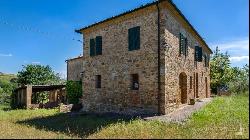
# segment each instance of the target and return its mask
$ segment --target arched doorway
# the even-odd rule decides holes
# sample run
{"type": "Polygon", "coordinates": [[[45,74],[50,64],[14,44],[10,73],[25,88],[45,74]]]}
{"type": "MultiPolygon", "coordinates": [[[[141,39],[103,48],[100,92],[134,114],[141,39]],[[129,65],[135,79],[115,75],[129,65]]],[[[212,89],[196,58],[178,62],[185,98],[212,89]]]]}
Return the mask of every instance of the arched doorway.
{"type": "Polygon", "coordinates": [[[181,102],[182,104],[186,104],[187,102],[187,76],[183,71],[179,76],[179,88],[181,92],[181,102]]]}

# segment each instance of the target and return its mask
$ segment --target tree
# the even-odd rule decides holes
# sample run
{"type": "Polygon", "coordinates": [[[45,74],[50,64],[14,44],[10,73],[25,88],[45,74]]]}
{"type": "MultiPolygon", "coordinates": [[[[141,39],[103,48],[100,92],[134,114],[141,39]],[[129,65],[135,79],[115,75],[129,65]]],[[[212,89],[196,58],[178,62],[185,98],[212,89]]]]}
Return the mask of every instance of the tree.
{"type": "Polygon", "coordinates": [[[211,83],[211,88],[213,93],[217,94],[217,88],[224,86],[227,86],[229,90],[229,92],[234,93],[238,93],[243,92],[249,89],[248,87],[249,85],[249,66],[247,65],[246,64],[243,68],[233,67],[230,66],[230,61],[229,57],[230,57],[227,53],[227,51],[225,54],[220,52],[220,51],[217,47],[212,58],[210,62],[210,66],[211,73],[210,71],[211,83]]]}
{"type": "Polygon", "coordinates": [[[10,96],[13,90],[17,87],[17,83],[15,81],[13,77],[14,77],[16,76],[6,74],[2,74],[0,78],[0,104],[5,103],[10,103],[10,96]]]}
{"type": "Polygon", "coordinates": [[[230,62],[229,57],[230,57],[227,52],[225,54],[221,53],[217,46],[213,56],[212,57],[210,64],[211,76],[211,88],[213,93],[217,93],[217,88],[227,84],[230,80],[232,77],[232,73],[230,67],[230,62]]]}
{"type": "Polygon", "coordinates": [[[234,67],[232,69],[232,77],[229,83],[229,89],[231,93],[236,93],[240,91],[242,91],[243,92],[248,90],[249,84],[249,67],[250,66],[246,65],[242,68],[234,67]]]}
{"type": "Polygon", "coordinates": [[[30,84],[37,85],[56,84],[60,84],[62,83],[62,79],[61,81],[59,74],[54,72],[51,67],[47,65],[48,66],[36,65],[26,65],[25,67],[24,65],[22,70],[18,72],[17,77],[17,83],[20,85],[26,85],[30,84]]]}
{"type": "Polygon", "coordinates": [[[82,82],[80,81],[67,81],[66,86],[66,90],[68,101],[71,104],[78,104],[79,102],[79,98],[83,97],[82,96],[82,82]]]}

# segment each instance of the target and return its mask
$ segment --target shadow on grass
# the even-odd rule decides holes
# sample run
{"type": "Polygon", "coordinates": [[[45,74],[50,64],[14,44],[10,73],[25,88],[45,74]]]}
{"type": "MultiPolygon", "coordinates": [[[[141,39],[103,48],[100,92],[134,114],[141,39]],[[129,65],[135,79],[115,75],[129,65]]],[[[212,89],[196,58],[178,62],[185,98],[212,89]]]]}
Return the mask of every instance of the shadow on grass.
{"type": "Polygon", "coordinates": [[[100,116],[94,114],[90,115],[76,115],[59,113],[57,115],[38,118],[31,119],[17,122],[19,124],[32,126],[38,129],[40,129],[57,132],[61,132],[71,136],[75,136],[83,138],[85,138],[94,133],[103,127],[104,127],[110,124],[116,123],[122,121],[128,122],[132,119],[131,117],[111,116],[104,115],[100,116]]]}

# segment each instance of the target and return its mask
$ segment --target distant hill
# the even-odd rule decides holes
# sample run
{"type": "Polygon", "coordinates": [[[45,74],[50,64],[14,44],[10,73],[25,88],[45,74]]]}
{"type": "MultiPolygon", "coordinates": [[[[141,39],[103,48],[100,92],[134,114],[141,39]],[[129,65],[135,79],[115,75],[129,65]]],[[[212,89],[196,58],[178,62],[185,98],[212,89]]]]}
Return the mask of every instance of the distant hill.
{"type": "Polygon", "coordinates": [[[0,81],[5,81],[10,82],[11,79],[16,78],[18,77],[14,74],[5,74],[1,72],[0,73],[0,81]]]}

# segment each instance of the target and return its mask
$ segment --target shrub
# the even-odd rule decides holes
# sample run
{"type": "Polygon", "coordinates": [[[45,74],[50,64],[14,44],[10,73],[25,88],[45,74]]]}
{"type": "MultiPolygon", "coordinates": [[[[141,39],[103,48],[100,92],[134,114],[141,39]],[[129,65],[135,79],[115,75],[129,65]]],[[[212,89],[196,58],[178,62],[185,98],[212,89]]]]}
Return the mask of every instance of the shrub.
{"type": "Polygon", "coordinates": [[[66,89],[68,101],[71,104],[78,104],[79,102],[79,98],[81,98],[82,94],[82,82],[80,81],[67,81],[66,85],[66,89]]]}

